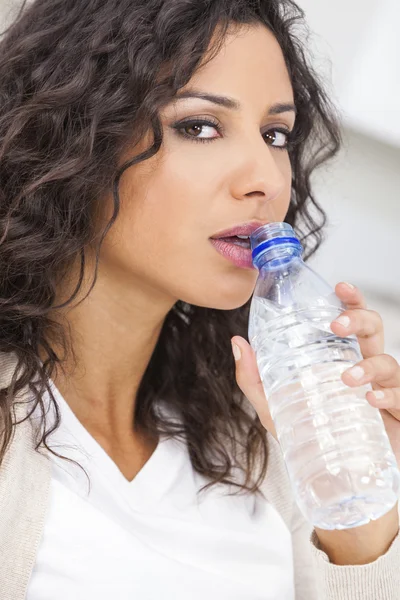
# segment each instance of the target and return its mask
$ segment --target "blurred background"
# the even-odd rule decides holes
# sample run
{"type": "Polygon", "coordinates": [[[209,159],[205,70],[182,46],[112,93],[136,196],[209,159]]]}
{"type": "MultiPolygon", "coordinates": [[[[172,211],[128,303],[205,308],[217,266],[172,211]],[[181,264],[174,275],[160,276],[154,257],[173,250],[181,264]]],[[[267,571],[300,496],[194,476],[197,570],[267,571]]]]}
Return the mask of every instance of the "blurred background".
{"type": "Polygon", "coordinates": [[[334,0],[298,0],[299,6],[304,10],[311,35],[306,43],[316,69],[326,82],[331,97],[339,108],[343,121],[344,148],[335,161],[327,168],[317,171],[314,178],[316,197],[327,213],[329,221],[325,235],[325,242],[310,263],[333,285],[342,280],[350,282],[360,287],[366,296],[369,308],[377,310],[384,319],[386,334],[386,352],[393,355],[400,363],[400,267],[399,258],[400,194],[400,38],[397,30],[400,19],[400,0],[334,0]]]}
{"type": "MultiPolygon", "coordinates": [[[[340,281],[348,281],[360,287],[366,296],[369,308],[377,310],[383,316],[386,332],[386,352],[393,355],[400,361],[400,268],[399,264],[400,188],[400,37],[397,30],[400,19],[400,0],[316,0],[296,0],[305,12],[310,34],[304,41],[315,68],[324,80],[330,96],[339,108],[343,121],[344,146],[339,156],[327,167],[321,168],[314,176],[315,195],[329,217],[323,245],[309,263],[333,286],[340,281]]],[[[2,27],[13,14],[20,0],[0,0],[0,23],[2,27]]]]}

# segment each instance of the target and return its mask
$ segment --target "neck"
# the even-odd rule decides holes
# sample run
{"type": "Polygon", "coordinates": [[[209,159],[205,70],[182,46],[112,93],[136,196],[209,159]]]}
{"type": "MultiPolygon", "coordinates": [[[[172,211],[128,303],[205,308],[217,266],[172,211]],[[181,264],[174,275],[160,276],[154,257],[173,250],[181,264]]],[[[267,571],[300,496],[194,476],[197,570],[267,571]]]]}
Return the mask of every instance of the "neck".
{"type": "MultiPolygon", "coordinates": [[[[85,282],[79,297],[71,306],[52,316],[69,333],[68,342],[76,359],[75,363],[71,353],[67,356],[62,369],[57,369],[52,378],[56,386],[77,417],[91,433],[114,441],[130,443],[135,429],[134,420],[137,392],[159,338],[165,317],[176,301],[151,289],[142,282],[134,281],[125,274],[119,279],[114,275],[110,276],[104,268],[99,270],[96,285],[85,300],[79,303],[87,292],[89,282],[85,282]]],[[[57,306],[71,296],[71,289],[64,290],[57,300],[57,306]]],[[[62,350],[49,341],[59,356],[63,356],[62,350]]],[[[72,281],[70,287],[74,289],[72,281]]]]}

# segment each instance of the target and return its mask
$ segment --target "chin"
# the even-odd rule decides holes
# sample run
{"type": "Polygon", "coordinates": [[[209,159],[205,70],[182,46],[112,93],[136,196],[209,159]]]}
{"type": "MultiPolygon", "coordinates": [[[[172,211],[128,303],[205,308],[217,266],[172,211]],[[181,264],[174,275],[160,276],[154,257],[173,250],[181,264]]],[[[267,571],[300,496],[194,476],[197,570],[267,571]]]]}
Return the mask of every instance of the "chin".
{"type": "MultiPolygon", "coordinates": [[[[233,310],[244,306],[252,296],[254,289],[254,285],[250,288],[246,289],[232,289],[228,291],[219,289],[215,285],[214,289],[200,299],[195,304],[203,307],[221,310],[233,310]]],[[[247,287],[242,285],[242,288],[246,288],[247,287]]]]}
{"type": "Polygon", "coordinates": [[[198,278],[195,284],[191,289],[179,290],[176,296],[184,302],[196,306],[220,310],[234,310],[243,306],[249,301],[254,291],[259,273],[257,269],[241,269],[237,268],[227,273],[218,271],[211,276],[202,277],[198,278]]]}

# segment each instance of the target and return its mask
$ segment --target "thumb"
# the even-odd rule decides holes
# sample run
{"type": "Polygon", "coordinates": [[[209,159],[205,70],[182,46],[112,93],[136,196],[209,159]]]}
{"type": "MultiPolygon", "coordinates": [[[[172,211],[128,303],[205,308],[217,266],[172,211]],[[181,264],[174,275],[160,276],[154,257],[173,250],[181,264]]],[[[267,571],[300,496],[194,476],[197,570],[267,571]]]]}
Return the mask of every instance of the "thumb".
{"type": "Polygon", "coordinates": [[[255,352],[247,341],[240,336],[236,336],[231,339],[236,368],[236,379],[239,387],[256,411],[263,426],[277,439],[277,433],[269,410],[268,403],[260,376],[256,360],[255,352]]]}

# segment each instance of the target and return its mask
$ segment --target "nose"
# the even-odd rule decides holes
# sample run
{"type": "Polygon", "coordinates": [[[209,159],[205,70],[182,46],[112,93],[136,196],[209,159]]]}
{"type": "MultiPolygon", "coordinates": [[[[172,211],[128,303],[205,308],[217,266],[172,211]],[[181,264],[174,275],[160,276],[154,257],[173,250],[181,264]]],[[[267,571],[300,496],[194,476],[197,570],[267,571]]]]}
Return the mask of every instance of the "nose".
{"type": "Polygon", "coordinates": [[[281,159],[279,150],[274,149],[267,145],[263,138],[258,134],[258,139],[241,145],[240,152],[240,157],[238,161],[234,161],[230,179],[230,192],[232,197],[241,200],[248,198],[259,198],[260,200],[272,202],[281,196],[288,185],[288,176],[290,183],[291,177],[291,170],[286,167],[281,159]]]}

